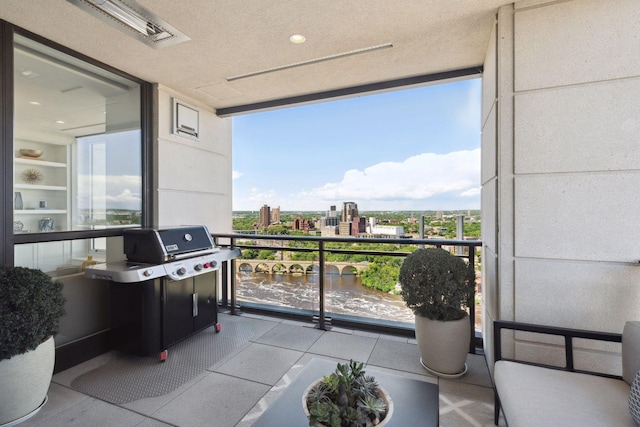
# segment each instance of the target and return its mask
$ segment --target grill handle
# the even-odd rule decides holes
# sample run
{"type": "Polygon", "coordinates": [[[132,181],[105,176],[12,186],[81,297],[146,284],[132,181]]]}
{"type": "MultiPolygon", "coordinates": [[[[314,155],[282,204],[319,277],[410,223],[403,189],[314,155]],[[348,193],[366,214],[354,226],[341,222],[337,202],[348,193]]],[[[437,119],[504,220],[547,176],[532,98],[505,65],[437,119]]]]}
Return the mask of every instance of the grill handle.
{"type": "Polygon", "coordinates": [[[191,258],[197,256],[205,255],[214,253],[219,251],[219,249],[217,248],[210,248],[202,250],[201,250],[184,253],[181,254],[171,255],[168,257],[172,260],[179,260],[187,258],[191,258]]]}

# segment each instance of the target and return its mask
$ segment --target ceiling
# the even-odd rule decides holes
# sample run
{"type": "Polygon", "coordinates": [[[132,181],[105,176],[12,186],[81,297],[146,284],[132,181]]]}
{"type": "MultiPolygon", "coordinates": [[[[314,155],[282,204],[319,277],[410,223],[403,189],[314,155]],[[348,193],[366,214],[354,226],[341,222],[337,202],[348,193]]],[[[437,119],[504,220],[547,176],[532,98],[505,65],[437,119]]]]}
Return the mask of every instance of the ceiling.
{"type": "Polygon", "coordinates": [[[0,18],[147,81],[162,84],[215,109],[234,107],[394,80],[482,66],[497,8],[513,1],[503,0],[148,0],[136,1],[189,37],[189,41],[155,50],[64,0],[0,0],[0,18]],[[391,47],[229,81],[230,77],[317,59],[389,43],[391,47]],[[292,44],[288,38],[293,34],[303,34],[307,41],[302,44],[292,44]]]}

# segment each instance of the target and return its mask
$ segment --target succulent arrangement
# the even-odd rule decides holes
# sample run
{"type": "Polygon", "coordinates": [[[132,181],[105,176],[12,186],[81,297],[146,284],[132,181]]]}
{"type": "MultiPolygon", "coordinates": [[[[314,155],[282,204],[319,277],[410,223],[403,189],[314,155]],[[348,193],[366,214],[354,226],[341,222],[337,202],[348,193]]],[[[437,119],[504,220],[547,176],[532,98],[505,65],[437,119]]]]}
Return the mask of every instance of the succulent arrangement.
{"type": "Polygon", "coordinates": [[[378,425],[384,419],[388,409],[385,400],[381,398],[380,389],[374,377],[365,375],[364,364],[352,360],[347,364],[338,364],[334,373],[325,377],[310,388],[306,397],[306,403],[309,414],[309,426],[323,425],[329,427],[365,427],[378,425]]]}

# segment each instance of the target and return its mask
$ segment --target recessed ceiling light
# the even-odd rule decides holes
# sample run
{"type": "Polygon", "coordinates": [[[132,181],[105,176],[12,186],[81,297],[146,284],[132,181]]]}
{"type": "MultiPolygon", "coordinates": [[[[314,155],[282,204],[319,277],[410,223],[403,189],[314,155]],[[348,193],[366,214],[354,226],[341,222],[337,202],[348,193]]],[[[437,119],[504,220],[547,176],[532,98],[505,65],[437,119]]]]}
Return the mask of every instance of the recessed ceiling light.
{"type": "Polygon", "coordinates": [[[38,102],[36,101],[32,101],[30,102],[29,103],[29,104],[34,105],[42,105],[38,102]]]}
{"type": "Polygon", "coordinates": [[[293,34],[295,35],[291,35],[289,39],[292,43],[297,44],[305,43],[306,37],[300,34],[293,34]]]}
{"type": "Polygon", "coordinates": [[[64,124],[65,122],[61,120],[56,120],[56,123],[60,124],[64,124]]]}
{"type": "Polygon", "coordinates": [[[39,75],[38,73],[31,70],[23,70],[22,69],[21,74],[23,77],[31,79],[39,77],[39,75]]]}

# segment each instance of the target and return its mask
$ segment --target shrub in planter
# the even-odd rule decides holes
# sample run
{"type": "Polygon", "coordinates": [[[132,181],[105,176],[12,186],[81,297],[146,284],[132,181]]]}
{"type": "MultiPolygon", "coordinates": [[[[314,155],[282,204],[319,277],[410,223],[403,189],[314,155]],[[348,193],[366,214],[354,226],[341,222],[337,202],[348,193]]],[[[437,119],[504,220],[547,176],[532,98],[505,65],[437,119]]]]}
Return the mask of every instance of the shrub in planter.
{"type": "Polygon", "coordinates": [[[65,301],[62,292],[62,282],[54,281],[42,271],[23,267],[5,267],[0,269],[0,334],[0,360],[8,359],[15,355],[24,353],[35,348],[57,332],[60,318],[65,314],[64,305],[65,301]]]}
{"type": "Polygon", "coordinates": [[[47,393],[54,369],[55,355],[55,347],[53,336],[57,331],[60,318],[64,315],[64,298],[62,294],[62,283],[52,279],[42,271],[21,267],[0,267],[0,397],[0,425],[20,423],[37,413],[47,400],[47,393]]]}
{"type": "Polygon", "coordinates": [[[471,326],[468,320],[467,307],[473,307],[473,295],[475,283],[475,273],[473,267],[468,265],[464,260],[442,249],[436,248],[418,250],[407,256],[400,270],[399,281],[401,285],[401,294],[406,304],[415,313],[415,330],[421,364],[431,373],[439,376],[455,378],[465,374],[467,370],[466,359],[471,336],[471,326]]]}

